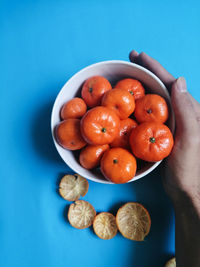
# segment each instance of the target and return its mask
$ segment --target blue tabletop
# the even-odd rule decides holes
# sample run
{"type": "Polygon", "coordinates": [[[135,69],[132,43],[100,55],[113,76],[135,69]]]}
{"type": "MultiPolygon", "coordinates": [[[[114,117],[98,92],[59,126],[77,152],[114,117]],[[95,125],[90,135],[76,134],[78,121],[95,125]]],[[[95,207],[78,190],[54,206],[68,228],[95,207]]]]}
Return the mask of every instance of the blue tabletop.
{"type": "Polygon", "coordinates": [[[61,198],[57,193],[58,183],[63,174],[71,172],[61,159],[53,145],[50,130],[50,118],[52,106],[56,96],[63,85],[72,75],[85,66],[99,61],[116,59],[127,60],[129,51],[133,49],[146,52],[160,61],[176,77],[182,75],[186,77],[189,89],[193,96],[200,100],[199,82],[200,40],[199,4],[195,1],[134,1],[122,0],[102,1],[76,0],[72,1],[46,0],[28,1],[22,0],[1,1],[0,2],[0,79],[1,83],[0,96],[1,145],[0,192],[0,267],[62,267],[66,266],[99,267],[113,266],[160,267],[175,253],[174,222],[173,208],[163,189],[160,168],[156,169],[151,175],[130,184],[122,185],[105,185],[89,181],[89,190],[84,199],[92,203],[97,211],[110,211],[115,214],[120,205],[128,201],[137,201],[143,204],[150,212],[152,223],[151,231],[145,241],[137,243],[124,238],[119,234],[111,240],[105,241],[98,238],[91,229],[79,230],[72,228],[66,218],[66,212],[70,203],[61,198]]]}

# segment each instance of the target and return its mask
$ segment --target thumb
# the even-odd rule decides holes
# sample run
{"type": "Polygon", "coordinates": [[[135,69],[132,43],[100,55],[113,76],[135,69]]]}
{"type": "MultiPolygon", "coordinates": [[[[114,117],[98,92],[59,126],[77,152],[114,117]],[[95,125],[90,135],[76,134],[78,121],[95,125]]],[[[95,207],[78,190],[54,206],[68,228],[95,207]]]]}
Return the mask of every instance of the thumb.
{"type": "Polygon", "coordinates": [[[182,77],[180,77],[173,83],[171,91],[171,100],[173,109],[175,114],[176,126],[176,132],[180,134],[181,136],[187,134],[185,135],[191,134],[191,130],[193,129],[196,124],[196,121],[194,109],[191,100],[190,95],[187,90],[186,80],[182,77]]]}

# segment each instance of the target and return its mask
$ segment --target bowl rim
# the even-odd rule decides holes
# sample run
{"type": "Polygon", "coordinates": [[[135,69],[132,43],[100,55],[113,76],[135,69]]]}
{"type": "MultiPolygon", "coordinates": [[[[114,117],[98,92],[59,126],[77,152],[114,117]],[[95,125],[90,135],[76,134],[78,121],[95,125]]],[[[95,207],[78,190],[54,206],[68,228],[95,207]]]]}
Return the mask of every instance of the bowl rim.
{"type": "MultiPolygon", "coordinates": [[[[74,171],[78,173],[79,173],[79,170],[78,170],[73,166],[65,161],[65,160],[60,154],[58,150],[58,145],[55,139],[54,134],[54,128],[53,124],[55,109],[58,100],[62,92],[69,82],[71,82],[76,79],[78,75],[79,75],[83,72],[87,71],[94,67],[101,65],[118,64],[134,67],[143,71],[150,76],[159,83],[159,84],[165,92],[169,101],[170,107],[172,112],[171,114],[173,121],[172,131],[174,131],[174,121],[175,123],[173,110],[171,106],[170,96],[168,91],[165,85],[164,84],[154,73],[147,69],[137,64],[130,62],[122,60],[104,60],[106,61],[102,61],[95,63],[94,63],[83,68],[71,76],[65,83],[60,90],[56,97],[52,108],[51,117],[51,133],[54,144],[59,155],[66,164],[74,171]]],[[[163,160],[156,162],[152,165],[152,166],[142,173],[133,177],[132,179],[127,182],[128,183],[133,182],[145,176],[153,171],[162,161],[163,160]]],[[[86,177],[86,178],[93,181],[98,183],[109,184],[115,184],[110,181],[105,179],[106,180],[101,180],[97,178],[93,177],[92,176],[86,177]]]]}

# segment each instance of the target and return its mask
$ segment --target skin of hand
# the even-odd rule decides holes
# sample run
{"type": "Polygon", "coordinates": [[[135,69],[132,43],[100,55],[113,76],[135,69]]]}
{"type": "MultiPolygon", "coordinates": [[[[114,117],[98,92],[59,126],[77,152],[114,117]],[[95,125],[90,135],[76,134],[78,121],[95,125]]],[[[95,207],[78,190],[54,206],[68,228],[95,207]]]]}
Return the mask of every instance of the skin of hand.
{"type": "Polygon", "coordinates": [[[131,62],[138,64],[148,69],[161,79],[171,94],[171,99],[172,105],[175,115],[176,125],[174,146],[171,154],[164,162],[164,186],[168,194],[174,203],[178,204],[178,203],[182,196],[187,195],[195,202],[195,204],[199,203],[199,209],[200,207],[200,163],[199,165],[200,157],[200,105],[191,95],[187,90],[186,82],[183,77],[176,79],[170,74],[155,60],[143,52],[139,54],[135,51],[132,51],[129,56],[131,62]]]}
{"type": "Polygon", "coordinates": [[[163,181],[166,192],[171,199],[174,205],[175,211],[176,237],[176,256],[177,266],[186,267],[193,267],[200,266],[200,161],[200,105],[191,95],[187,90],[186,82],[183,77],[176,79],[169,73],[154,59],[143,52],[140,54],[133,50],[129,55],[130,61],[140,65],[148,69],[156,75],[165,85],[171,95],[171,101],[175,116],[176,123],[174,147],[169,157],[164,160],[163,165],[163,181]]]}

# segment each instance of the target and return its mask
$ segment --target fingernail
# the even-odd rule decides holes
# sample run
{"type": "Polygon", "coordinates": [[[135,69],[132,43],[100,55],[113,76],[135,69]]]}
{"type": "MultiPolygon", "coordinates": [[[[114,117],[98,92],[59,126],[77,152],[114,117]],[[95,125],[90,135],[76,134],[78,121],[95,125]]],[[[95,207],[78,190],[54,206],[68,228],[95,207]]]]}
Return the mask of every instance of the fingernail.
{"type": "Polygon", "coordinates": [[[182,93],[187,92],[187,88],[186,81],[184,77],[180,77],[177,79],[176,86],[177,84],[177,89],[180,90],[178,91],[182,93]]]}

